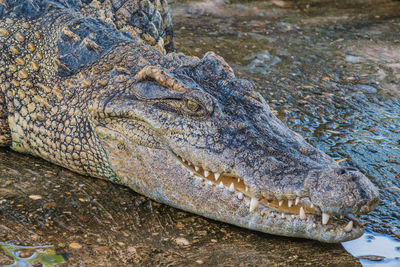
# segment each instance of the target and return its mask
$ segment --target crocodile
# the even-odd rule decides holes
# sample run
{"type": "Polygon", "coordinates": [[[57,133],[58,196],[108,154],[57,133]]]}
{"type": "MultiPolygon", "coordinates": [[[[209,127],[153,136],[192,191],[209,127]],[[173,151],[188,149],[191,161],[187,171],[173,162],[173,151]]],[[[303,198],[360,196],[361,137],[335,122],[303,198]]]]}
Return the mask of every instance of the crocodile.
{"type": "Polygon", "coordinates": [[[166,0],[0,0],[0,145],[16,151],[39,157],[83,175],[100,178],[126,186],[156,201],[215,220],[254,230],[276,235],[305,238],[331,243],[341,242],[357,238],[363,234],[363,225],[358,218],[374,209],[380,200],[378,190],[369,179],[355,168],[341,166],[328,155],[307,143],[303,137],[288,128],[272,113],[267,103],[257,91],[253,82],[238,78],[223,58],[209,51],[201,59],[176,52],[171,19],[166,0]]]}

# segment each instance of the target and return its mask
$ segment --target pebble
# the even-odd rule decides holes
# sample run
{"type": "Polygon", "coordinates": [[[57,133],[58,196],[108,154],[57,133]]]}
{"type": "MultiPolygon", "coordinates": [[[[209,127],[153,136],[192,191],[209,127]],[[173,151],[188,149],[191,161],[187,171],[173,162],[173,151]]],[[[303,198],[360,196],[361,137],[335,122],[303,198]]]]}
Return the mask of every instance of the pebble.
{"type": "Polygon", "coordinates": [[[357,88],[365,93],[369,93],[373,94],[377,93],[377,89],[374,87],[369,85],[359,84],[355,86],[357,87],[357,88]]]}
{"type": "Polygon", "coordinates": [[[30,251],[21,251],[19,254],[20,257],[23,258],[27,258],[32,256],[32,254],[36,251],[32,250],[28,250],[30,251]]]}
{"type": "Polygon", "coordinates": [[[363,255],[365,256],[360,256],[357,258],[364,259],[371,261],[382,261],[386,258],[384,256],[372,255],[363,255]]]}
{"type": "Polygon", "coordinates": [[[361,61],[362,59],[362,58],[354,56],[348,55],[347,55],[345,59],[347,62],[356,63],[361,61]]]}
{"type": "Polygon", "coordinates": [[[82,247],[82,245],[76,242],[73,242],[69,244],[69,247],[72,249],[81,249],[82,247]]]}
{"type": "Polygon", "coordinates": [[[136,248],[132,246],[129,246],[127,249],[128,252],[131,253],[136,253],[136,248]]]}
{"type": "Polygon", "coordinates": [[[42,199],[42,196],[40,195],[31,195],[28,197],[34,200],[37,200],[42,199]]]}
{"type": "Polygon", "coordinates": [[[178,238],[176,238],[175,241],[178,245],[185,246],[189,245],[190,244],[188,240],[186,238],[180,237],[178,238]]]}
{"type": "Polygon", "coordinates": [[[105,246],[101,246],[93,248],[99,253],[104,253],[108,251],[109,251],[109,247],[105,246]]]}

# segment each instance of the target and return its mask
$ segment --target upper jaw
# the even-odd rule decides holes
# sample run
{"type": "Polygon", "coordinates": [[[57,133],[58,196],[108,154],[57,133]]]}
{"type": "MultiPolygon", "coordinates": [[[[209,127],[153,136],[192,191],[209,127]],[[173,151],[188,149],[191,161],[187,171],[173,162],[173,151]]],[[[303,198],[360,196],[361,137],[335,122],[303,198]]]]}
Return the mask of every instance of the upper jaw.
{"type": "MultiPolygon", "coordinates": [[[[194,179],[199,184],[203,184],[205,188],[209,188],[211,196],[219,191],[232,196],[230,201],[242,202],[246,207],[246,211],[247,215],[225,221],[239,226],[274,234],[315,239],[324,242],[341,242],[353,239],[359,237],[362,233],[362,224],[358,221],[359,214],[348,214],[338,210],[333,213],[325,212],[318,206],[313,203],[309,194],[304,190],[302,194],[296,195],[294,194],[282,195],[278,198],[268,194],[268,197],[262,197],[263,194],[254,190],[247,184],[246,180],[232,173],[221,172],[214,172],[200,165],[196,165],[185,159],[174,154],[179,163],[189,172],[189,179],[194,179]],[[261,222],[256,224],[254,220],[261,222]],[[280,225],[281,229],[275,226],[280,225]],[[247,218],[245,221],[243,217],[247,218]]],[[[202,215],[219,220],[224,220],[217,216],[210,214],[203,214],[202,215]]]]}

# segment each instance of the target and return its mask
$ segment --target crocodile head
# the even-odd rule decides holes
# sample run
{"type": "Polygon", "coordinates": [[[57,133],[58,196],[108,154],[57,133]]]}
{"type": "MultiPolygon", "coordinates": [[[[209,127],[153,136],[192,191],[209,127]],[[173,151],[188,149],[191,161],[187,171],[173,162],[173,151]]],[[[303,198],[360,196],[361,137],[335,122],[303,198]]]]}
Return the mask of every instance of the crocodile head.
{"type": "Polygon", "coordinates": [[[210,218],[239,226],[272,234],[313,239],[325,242],[341,242],[359,237],[362,233],[362,227],[357,218],[360,214],[367,213],[376,207],[379,198],[378,191],[366,177],[354,168],[341,167],[329,156],[308,144],[300,135],[292,131],[273,115],[265,101],[255,90],[254,85],[246,80],[236,79],[230,67],[219,57],[209,52],[205,57],[194,64],[178,67],[172,70],[154,66],[147,66],[137,73],[129,91],[103,100],[98,100],[91,105],[93,126],[107,154],[110,166],[116,174],[116,181],[129,186],[138,192],[169,205],[210,218]]]}

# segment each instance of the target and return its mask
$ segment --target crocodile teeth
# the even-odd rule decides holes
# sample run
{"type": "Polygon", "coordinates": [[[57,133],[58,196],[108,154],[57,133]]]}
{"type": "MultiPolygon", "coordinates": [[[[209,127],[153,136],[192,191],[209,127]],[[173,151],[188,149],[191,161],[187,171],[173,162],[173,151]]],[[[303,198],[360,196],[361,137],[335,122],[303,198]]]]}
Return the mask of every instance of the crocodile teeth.
{"type": "Polygon", "coordinates": [[[194,167],[197,172],[199,169],[199,167],[195,165],[194,167]]]}
{"type": "Polygon", "coordinates": [[[325,225],[328,223],[330,216],[328,213],[323,213],[322,216],[322,224],[325,225]]]}
{"type": "Polygon", "coordinates": [[[252,196],[250,203],[250,212],[254,211],[257,207],[259,203],[259,200],[257,198],[253,197],[252,196]]]}
{"type": "Polygon", "coordinates": [[[237,181],[240,182],[240,178],[238,178],[237,181]]]}
{"type": "Polygon", "coordinates": [[[282,213],[281,216],[281,218],[285,218],[285,213],[282,213]]]}
{"type": "Polygon", "coordinates": [[[233,193],[235,190],[234,183],[232,182],[229,188],[229,191],[233,193]]]}
{"type": "Polygon", "coordinates": [[[283,202],[283,200],[280,200],[279,202],[279,206],[282,206],[283,202]]]}
{"type": "Polygon", "coordinates": [[[240,192],[237,197],[239,200],[242,200],[244,195],[242,195],[244,194],[240,192]]]}
{"type": "Polygon", "coordinates": [[[288,200],[288,205],[289,209],[293,204],[293,201],[292,200],[288,200]]]}
{"type": "Polygon", "coordinates": [[[222,188],[224,187],[223,182],[222,184],[222,180],[219,184],[219,187],[222,188]]]}
{"type": "Polygon", "coordinates": [[[204,172],[204,176],[207,177],[210,175],[210,172],[206,170],[204,172]]]}
{"type": "Polygon", "coordinates": [[[300,207],[300,213],[299,211],[300,219],[306,219],[306,215],[303,207],[300,207]]]}
{"type": "Polygon", "coordinates": [[[191,170],[190,172],[190,176],[193,176],[194,174],[191,170]]]}
{"type": "Polygon", "coordinates": [[[349,232],[352,230],[353,226],[353,221],[349,221],[349,223],[344,227],[344,231],[349,232]]]}
{"type": "Polygon", "coordinates": [[[298,205],[299,201],[301,200],[299,199],[301,198],[297,197],[296,196],[295,205],[298,205]]]}
{"type": "Polygon", "coordinates": [[[314,204],[312,202],[310,206],[312,208],[314,208],[314,204]]]}
{"type": "Polygon", "coordinates": [[[219,176],[220,178],[220,173],[216,173],[218,172],[214,173],[215,180],[218,180],[219,176]]]}
{"type": "Polygon", "coordinates": [[[245,186],[245,192],[248,192],[248,188],[249,187],[245,186]]]}

